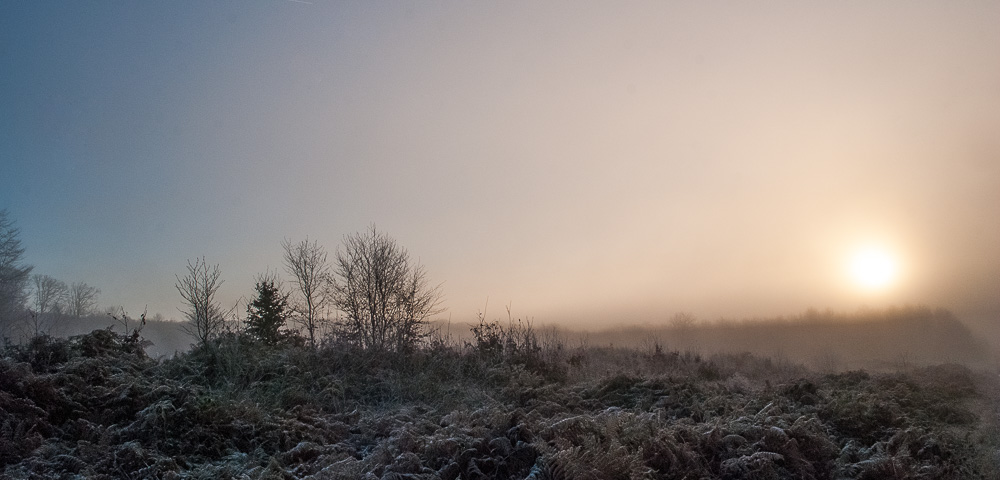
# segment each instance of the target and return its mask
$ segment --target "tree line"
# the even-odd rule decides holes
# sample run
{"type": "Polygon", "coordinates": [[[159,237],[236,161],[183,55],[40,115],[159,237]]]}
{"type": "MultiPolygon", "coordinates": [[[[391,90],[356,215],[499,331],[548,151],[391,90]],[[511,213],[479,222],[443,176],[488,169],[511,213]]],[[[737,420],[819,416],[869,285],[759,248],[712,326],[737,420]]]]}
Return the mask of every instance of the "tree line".
{"type": "Polygon", "coordinates": [[[45,274],[33,273],[33,266],[25,264],[23,258],[25,250],[20,241],[20,231],[4,208],[0,213],[0,337],[6,337],[12,334],[37,335],[44,332],[52,321],[61,316],[83,317],[96,313],[99,289],[84,282],[67,283],[45,274]]]}
{"type": "MultiPolygon", "coordinates": [[[[204,257],[188,261],[186,273],[176,276],[175,287],[183,300],[184,330],[193,337],[198,347],[208,347],[223,334],[235,332],[249,339],[271,345],[290,342],[315,346],[329,339],[351,343],[367,350],[382,351],[405,351],[413,348],[427,335],[426,320],[441,311],[441,286],[430,284],[424,266],[410,260],[407,250],[373,225],[368,230],[345,236],[342,244],[331,258],[323,246],[307,238],[296,242],[286,239],[281,243],[283,267],[290,279],[287,285],[274,270],[256,276],[253,297],[248,303],[241,322],[235,322],[235,308],[226,311],[215,298],[223,282],[220,266],[209,264],[204,257]]],[[[66,316],[81,317],[97,313],[99,289],[84,282],[66,283],[49,275],[33,273],[33,266],[26,264],[19,230],[6,210],[0,210],[0,339],[17,334],[29,337],[45,333],[55,320],[66,316]]],[[[106,309],[114,317],[119,309],[106,309]]]]}
{"type": "MultiPolygon", "coordinates": [[[[294,343],[307,344],[312,347],[327,339],[350,343],[369,351],[405,351],[415,348],[427,334],[425,326],[429,317],[441,312],[440,305],[442,296],[440,286],[430,284],[423,266],[410,260],[408,252],[390,237],[373,226],[366,231],[347,235],[331,261],[325,248],[317,242],[306,239],[296,242],[287,239],[282,242],[284,268],[291,278],[289,286],[282,282],[277,272],[268,271],[256,277],[253,300],[248,301],[246,315],[234,333],[264,344],[294,343]]],[[[186,274],[177,276],[175,287],[186,305],[182,311],[187,321],[186,331],[194,337],[199,348],[210,348],[219,337],[234,330],[227,320],[227,313],[215,298],[223,281],[219,264],[211,265],[203,258],[188,261],[186,274]]]]}

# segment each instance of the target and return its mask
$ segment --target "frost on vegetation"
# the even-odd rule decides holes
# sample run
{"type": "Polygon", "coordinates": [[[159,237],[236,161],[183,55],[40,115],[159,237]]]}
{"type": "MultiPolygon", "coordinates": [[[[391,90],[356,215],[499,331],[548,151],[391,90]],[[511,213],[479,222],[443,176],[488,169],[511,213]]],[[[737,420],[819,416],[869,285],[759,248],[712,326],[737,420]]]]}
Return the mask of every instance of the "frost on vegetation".
{"type": "Polygon", "coordinates": [[[40,337],[24,345],[6,347],[0,360],[0,478],[114,478],[515,479],[718,478],[725,479],[956,478],[997,478],[996,428],[972,412],[997,400],[986,395],[997,381],[952,364],[895,374],[846,373],[826,375],[795,369],[794,376],[761,367],[766,363],[753,357],[701,358],[658,352],[648,355],[664,369],[660,374],[623,373],[644,358],[640,352],[576,351],[589,360],[570,363],[568,355],[558,364],[496,362],[509,358],[455,349],[446,354],[421,351],[375,356],[347,348],[315,350],[300,346],[254,348],[223,337],[212,351],[196,351],[166,360],[150,360],[129,338],[104,330],[67,340],[40,337]]]}

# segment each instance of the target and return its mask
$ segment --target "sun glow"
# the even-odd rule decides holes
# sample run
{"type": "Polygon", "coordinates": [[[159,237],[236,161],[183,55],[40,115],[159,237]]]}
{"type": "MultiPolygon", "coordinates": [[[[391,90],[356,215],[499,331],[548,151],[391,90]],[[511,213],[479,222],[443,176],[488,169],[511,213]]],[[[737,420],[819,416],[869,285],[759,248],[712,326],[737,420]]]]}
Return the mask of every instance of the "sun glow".
{"type": "Polygon", "coordinates": [[[892,285],[897,280],[899,267],[896,259],[889,251],[876,247],[869,247],[856,251],[852,256],[849,263],[849,273],[854,282],[859,286],[867,290],[882,290],[892,285]]]}

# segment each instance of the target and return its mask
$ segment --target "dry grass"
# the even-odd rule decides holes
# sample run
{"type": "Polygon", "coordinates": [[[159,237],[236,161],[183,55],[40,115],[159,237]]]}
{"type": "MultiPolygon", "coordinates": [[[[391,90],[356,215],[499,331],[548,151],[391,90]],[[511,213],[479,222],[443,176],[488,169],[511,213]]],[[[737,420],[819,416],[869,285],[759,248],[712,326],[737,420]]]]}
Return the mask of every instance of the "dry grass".
{"type": "Polygon", "coordinates": [[[742,354],[701,355],[650,348],[645,350],[587,347],[567,348],[556,342],[539,342],[524,324],[485,328],[479,340],[458,346],[440,338],[411,353],[374,355],[334,341],[316,350],[296,346],[266,347],[232,334],[210,346],[163,361],[147,358],[138,339],[103,330],[65,340],[39,336],[26,345],[6,347],[0,360],[0,476],[7,478],[205,478],[546,479],[721,478],[725,479],[944,478],[997,478],[996,378],[954,364],[894,373],[818,373],[792,363],[742,354]]]}

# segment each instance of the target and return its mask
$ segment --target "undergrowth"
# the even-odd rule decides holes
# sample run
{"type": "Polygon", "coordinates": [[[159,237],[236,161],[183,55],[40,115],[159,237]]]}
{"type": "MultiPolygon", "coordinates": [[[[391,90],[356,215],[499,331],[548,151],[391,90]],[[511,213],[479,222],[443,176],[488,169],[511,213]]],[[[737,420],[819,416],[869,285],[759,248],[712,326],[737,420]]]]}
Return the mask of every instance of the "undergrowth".
{"type": "Polygon", "coordinates": [[[820,375],[795,364],[742,354],[704,356],[656,348],[649,351],[590,347],[568,348],[558,343],[539,341],[529,323],[480,323],[473,340],[459,345],[438,337],[410,353],[374,353],[332,341],[314,349],[297,344],[265,345],[234,334],[169,359],[155,360],[145,355],[141,338],[103,330],[67,339],[40,336],[23,345],[6,345],[0,359],[0,476],[7,478],[127,478],[522,479],[709,478],[736,479],[997,478],[997,435],[993,416],[995,379],[953,364],[888,374],[853,372],[820,375]]]}

